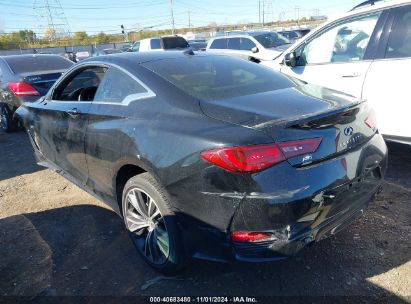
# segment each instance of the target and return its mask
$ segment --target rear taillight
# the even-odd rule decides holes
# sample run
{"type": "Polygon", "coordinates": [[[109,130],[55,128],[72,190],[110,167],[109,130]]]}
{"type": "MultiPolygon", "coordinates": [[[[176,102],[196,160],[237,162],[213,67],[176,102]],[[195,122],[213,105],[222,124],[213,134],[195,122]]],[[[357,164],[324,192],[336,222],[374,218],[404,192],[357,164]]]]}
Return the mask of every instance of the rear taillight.
{"type": "Polygon", "coordinates": [[[364,121],[367,126],[374,130],[377,126],[377,122],[376,115],[374,110],[371,110],[370,114],[368,116],[364,121]]]}
{"type": "Polygon", "coordinates": [[[287,159],[301,155],[309,153],[312,153],[316,151],[322,140],[321,138],[312,138],[314,139],[309,139],[294,141],[278,143],[277,144],[286,158],[287,159]]]}
{"type": "Polygon", "coordinates": [[[265,241],[269,240],[273,238],[273,236],[271,233],[261,232],[232,232],[231,235],[232,240],[238,242],[254,242],[265,241]]]}
{"type": "Polygon", "coordinates": [[[238,147],[222,148],[205,151],[201,153],[201,158],[215,165],[225,169],[231,172],[240,173],[253,173],[261,171],[286,160],[290,158],[305,154],[312,153],[316,151],[321,142],[322,138],[315,138],[296,141],[284,142],[265,145],[257,145],[242,147],[238,147]]]}
{"type": "Polygon", "coordinates": [[[28,96],[40,96],[40,94],[34,87],[29,84],[22,82],[9,82],[8,85],[10,89],[11,89],[15,96],[19,97],[28,96]]]}

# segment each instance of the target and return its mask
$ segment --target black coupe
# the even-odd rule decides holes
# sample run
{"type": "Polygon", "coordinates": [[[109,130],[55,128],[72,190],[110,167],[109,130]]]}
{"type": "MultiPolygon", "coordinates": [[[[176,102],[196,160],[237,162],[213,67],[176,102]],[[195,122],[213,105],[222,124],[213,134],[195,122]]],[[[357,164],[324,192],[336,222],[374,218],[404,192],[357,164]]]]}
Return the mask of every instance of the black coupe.
{"type": "Polygon", "coordinates": [[[362,214],[381,186],[386,167],[387,148],[377,129],[374,115],[368,104],[341,93],[297,81],[245,60],[224,56],[171,51],[172,52],[127,53],[87,59],[73,66],[55,83],[47,95],[35,103],[27,103],[19,108],[17,114],[24,123],[40,163],[56,170],[79,186],[106,202],[122,217],[139,252],[151,266],[168,273],[181,269],[190,257],[223,261],[271,261],[292,255],[305,246],[337,232],[362,214]]]}

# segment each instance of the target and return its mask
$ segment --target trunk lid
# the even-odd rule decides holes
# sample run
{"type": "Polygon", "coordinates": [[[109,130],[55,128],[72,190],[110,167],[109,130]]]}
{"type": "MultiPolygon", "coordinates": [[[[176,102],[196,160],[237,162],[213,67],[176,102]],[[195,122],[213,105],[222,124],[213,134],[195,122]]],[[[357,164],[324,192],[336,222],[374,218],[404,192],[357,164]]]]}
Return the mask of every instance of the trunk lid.
{"type": "Polygon", "coordinates": [[[64,71],[60,70],[56,70],[54,71],[45,71],[41,73],[37,72],[35,73],[21,74],[22,80],[22,82],[29,84],[35,88],[40,94],[41,96],[45,95],[58,78],[61,76],[64,71]]]}
{"type": "Polygon", "coordinates": [[[368,126],[365,122],[371,111],[368,105],[351,96],[336,91],[321,87],[298,82],[295,87],[285,88],[279,90],[215,101],[201,101],[200,104],[203,111],[209,117],[264,132],[275,142],[280,142],[322,137],[322,142],[315,153],[295,157],[288,160],[292,165],[299,166],[309,164],[333,157],[360,146],[375,134],[376,129],[368,126]]]}

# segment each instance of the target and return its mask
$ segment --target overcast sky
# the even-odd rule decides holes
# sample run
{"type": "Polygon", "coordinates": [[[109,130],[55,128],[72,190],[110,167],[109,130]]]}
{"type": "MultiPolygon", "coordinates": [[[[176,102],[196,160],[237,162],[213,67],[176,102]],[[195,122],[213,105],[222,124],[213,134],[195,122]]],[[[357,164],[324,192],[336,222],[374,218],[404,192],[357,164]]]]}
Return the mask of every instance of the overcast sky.
{"type": "MultiPolygon", "coordinates": [[[[50,22],[47,18],[46,5],[47,0],[0,0],[0,29],[6,33],[23,29],[30,29],[41,35],[51,21],[58,27],[68,22],[71,31],[87,31],[90,35],[102,31],[109,33],[119,33],[121,23],[129,30],[137,30],[145,27],[160,28],[171,28],[170,5],[170,0],[122,0],[118,1],[100,0],[81,1],[77,0],[48,0],[53,18],[50,22]],[[67,22],[63,18],[62,12],[64,12],[67,22]],[[59,9],[60,4],[63,10],[59,9]]],[[[259,22],[259,0],[206,0],[202,1],[182,0],[173,0],[174,6],[174,14],[176,27],[187,27],[190,19],[192,26],[206,25],[211,22],[219,24],[231,24],[239,22],[259,22]]],[[[344,0],[318,0],[304,1],[300,0],[274,1],[261,1],[261,12],[264,5],[265,17],[266,22],[272,21],[294,19],[299,15],[299,17],[316,15],[335,15],[349,10],[362,1],[344,0]]]]}

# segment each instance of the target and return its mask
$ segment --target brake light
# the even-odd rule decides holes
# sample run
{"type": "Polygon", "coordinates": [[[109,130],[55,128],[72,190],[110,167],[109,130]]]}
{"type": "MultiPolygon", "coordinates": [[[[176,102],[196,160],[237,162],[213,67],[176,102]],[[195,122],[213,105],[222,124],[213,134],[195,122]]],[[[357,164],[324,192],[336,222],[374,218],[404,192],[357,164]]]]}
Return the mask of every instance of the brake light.
{"type": "Polygon", "coordinates": [[[315,152],[321,142],[322,138],[316,138],[312,139],[277,143],[266,145],[258,145],[242,147],[238,147],[222,148],[205,151],[201,153],[201,158],[215,165],[235,173],[255,173],[266,169],[290,158],[309,153],[315,152]]]}
{"type": "Polygon", "coordinates": [[[376,128],[377,124],[377,122],[376,115],[374,110],[371,110],[370,114],[368,116],[364,121],[367,126],[374,130],[376,128]]]}
{"type": "Polygon", "coordinates": [[[233,241],[242,242],[255,242],[268,240],[272,239],[272,234],[264,232],[231,232],[231,237],[233,241]]]}
{"type": "Polygon", "coordinates": [[[34,87],[29,84],[22,82],[9,82],[8,85],[10,89],[11,89],[15,96],[19,97],[26,96],[40,96],[40,94],[34,87]]]}

